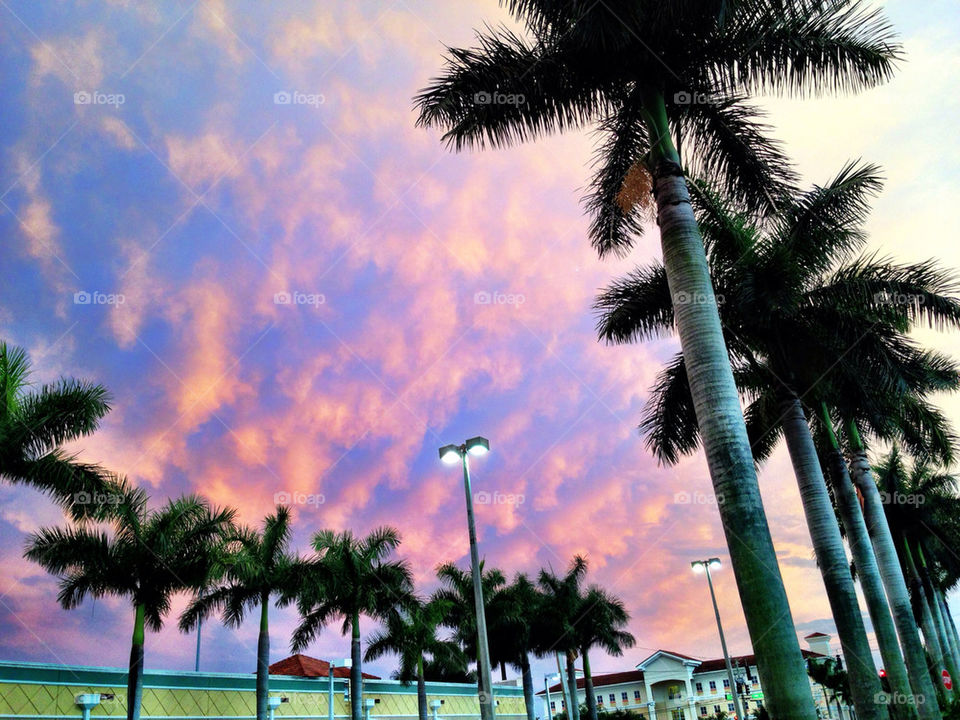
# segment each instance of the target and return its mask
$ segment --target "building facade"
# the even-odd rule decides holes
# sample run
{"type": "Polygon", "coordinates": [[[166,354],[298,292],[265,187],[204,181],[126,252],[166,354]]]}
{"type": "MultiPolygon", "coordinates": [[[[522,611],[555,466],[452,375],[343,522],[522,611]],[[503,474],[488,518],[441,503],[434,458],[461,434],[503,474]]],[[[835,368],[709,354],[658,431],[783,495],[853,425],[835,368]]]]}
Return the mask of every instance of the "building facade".
{"type": "MultiPolygon", "coordinates": [[[[126,669],[11,662],[0,662],[0,720],[115,720],[126,716],[126,669]]],[[[148,669],[145,673],[141,717],[145,720],[198,720],[205,717],[223,720],[255,720],[255,675],[249,674],[157,671],[148,669]]],[[[277,720],[326,720],[332,716],[337,720],[349,719],[348,680],[334,672],[332,695],[329,677],[270,675],[270,696],[275,706],[273,713],[277,720]]],[[[392,680],[364,679],[364,700],[373,706],[366,710],[367,720],[409,720],[418,716],[416,685],[392,680]]],[[[479,709],[476,684],[428,682],[427,687],[429,714],[434,720],[479,718],[479,709]]],[[[499,720],[526,720],[525,707],[521,688],[497,687],[494,692],[499,720]]]]}
{"type": "MultiPolygon", "coordinates": [[[[627,710],[647,720],[700,720],[723,712],[732,717],[736,717],[733,692],[738,692],[744,712],[749,718],[763,706],[763,693],[754,655],[731,657],[736,687],[731,690],[724,659],[700,659],[673,651],[658,650],[637,664],[634,670],[593,676],[593,682],[598,708],[606,711],[627,710]]],[[[559,682],[538,693],[548,708],[542,717],[549,718],[566,709],[563,688],[559,682]]],[[[829,635],[816,633],[805,638],[812,649],[803,651],[804,657],[813,660],[830,658],[829,635]]],[[[830,694],[811,680],[811,685],[821,718],[836,718],[837,710],[830,694]]],[[[578,704],[586,704],[584,679],[577,677],[578,704]]]]}

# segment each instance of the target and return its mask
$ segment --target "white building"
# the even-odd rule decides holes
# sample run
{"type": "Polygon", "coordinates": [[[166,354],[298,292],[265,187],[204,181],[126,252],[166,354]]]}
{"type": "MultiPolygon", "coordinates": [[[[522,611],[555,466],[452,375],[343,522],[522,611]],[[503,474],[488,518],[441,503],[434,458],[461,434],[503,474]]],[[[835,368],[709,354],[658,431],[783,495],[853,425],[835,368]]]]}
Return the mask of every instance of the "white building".
{"type": "MultiPolygon", "coordinates": [[[[699,659],[675,651],[658,650],[637,664],[634,670],[592,676],[598,707],[609,711],[620,709],[636,713],[646,720],[699,720],[723,711],[731,717],[737,717],[724,659],[699,659]]],[[[764,702],[754,655],[731,657],[735,680],[743,682],[741,697],[745,714],[752,715],[764,702]]],[[[815,633],[805,637],[810,649],[803,651],[804,658],[825,659],[830,656],[830,635],[815,633]]],[[[563,688],[558,682],[549,688],[550,718],[565,709],[563,688]]],[[[825,693],[821,687],[811,681],[820,716],[831,717],[836,714],[828,711],[825,693]]],[[[586,701],[584,680],[578,676],[577,687],[579,703],[583,705],[586,701]]],[[[546,702],[546,690],[536,694],[546,702]]]]}

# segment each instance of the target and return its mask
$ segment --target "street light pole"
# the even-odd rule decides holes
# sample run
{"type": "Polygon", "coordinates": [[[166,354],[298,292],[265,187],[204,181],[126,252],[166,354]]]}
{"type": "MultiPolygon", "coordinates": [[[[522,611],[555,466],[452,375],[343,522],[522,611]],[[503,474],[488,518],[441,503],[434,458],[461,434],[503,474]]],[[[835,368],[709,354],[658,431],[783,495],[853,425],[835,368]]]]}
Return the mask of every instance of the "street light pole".
{"type": "Polygon", "coordinates": [[[457,454],[462,464],[471,559],[471,567],[476,611],[479,673],[484,688],[479,698],[482,718],[488,720],[495,720],[495,709],[483,595],[482,582],[474,516],[471,482],[469,468],[468,454],[483,454],[489,451],[489,441],[482,437],[474,437],[459,446],[451,444],[440,449],[440,457],[446,462],[455,461],[457,454]]]}
{"type": "Polygon", "coordinates": [[[711,558],[707,560],[691,562],[691,566],[695,571],[704,570],[706,574],[716,620],[728,677],[728,681],[738,720],[747,720],[742,712],[740,700],[738,695],[730,658],[726,644],[719,611],[716,599],[710,570],[711,566],[720,567],[720,560],[716,558],[711,558]]]}
{"type": "Polygon", "coordinates": [[[344,667],[348,668],[352,667],[352,659],[343,659],[345,660],[330,661],[328,668],[329,681],[328,714],[328,720],[334,720],[334,671],[336,667],[344,667]]]}

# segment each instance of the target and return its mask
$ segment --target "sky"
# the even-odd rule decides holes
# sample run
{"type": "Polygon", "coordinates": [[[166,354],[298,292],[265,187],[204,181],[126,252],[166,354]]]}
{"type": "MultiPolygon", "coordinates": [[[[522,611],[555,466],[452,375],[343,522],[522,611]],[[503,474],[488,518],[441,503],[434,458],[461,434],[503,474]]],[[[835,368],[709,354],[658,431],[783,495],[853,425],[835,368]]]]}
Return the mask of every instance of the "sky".
{"type": "MultiPolygon", "coordinates": [[[[72,2],[0,0],[0,234],[0,338],[29,350],[37,383],[69,375],[105,384],[114,404],[100,431],[72,448],[145,487],[157,505],[184,492],[199,492],[254,525],[279,501],[294,504],[294,547],[306,552],[315,530],[396,526],[419,591],[432,592],[438,563],[470,563],[459,472],[438,463],[437,447],[483,433],[493,452],[472,464],[481,554],[509,574],[564,569],[577,552],[589,559],[589,577],[625,600],[638,644],[622,658],[592,657],[594,673],[630,668],[659,647],[714,658],[720,650],[704,578],[690,573],[691,559],[727,555],[705,462],[701,454],[659,468],[636,430],[652,380],[678,346],[674,338],[617,348],[597,343],[591,304],[598,288],[660,252],[655,228],[624,259],[598,260],[588,244],[583,206],[594,140],[588,129],[501,151],[450,153],[436,132],[416,128],[412,97],[440,69],[445,46],[471,45],[475,28],[511,21],[493,0],[364,2],[72,2]]],[[[905,261],[932,258],[960,268],[955,217],[960,150],[957,136],[960,14],[950,1],[883,3],[904,44],[905,57],[892,83],[851,98],[760,99],[805,182],[827,182],[851,158],[880,163],[888,180],[869,220],[870,250],[905,261]]],[[[20,556],[29,533],[64,521],[59,511],[35,490],[0,484],[0,659],[124,666],[134,614],[126,601],[107,597],[66,612],[56,604],[56,580],[20,556]]],[[[784,448],[761,469],[760,485],[798,633],[835,632],[784,448]]],[[[213,623],[204,628],[201,667],[247,673],[255,668],[255,618],[234,631],[213,623]]],[[[195,636],[178,633],[174,616],[146,641],[147,668],[193,669],[195,636]]],[[[731,572],[714,578],[731,653],[748,653],[750,646],[731,572]]],[[[286,657],[296,614],[288,609],[273,612],[272,659],[286,657]]],[[[306,652],[320,658],[344,657],[350,647],[332,624],[306,652]]],[[[920,339],[960,357],[960,339],[924,331],[920,339]]],[[[386,677],[396,665],[387,657],[368,669],[386,677]]],[[[956,397],[941,402],[954,421],[960,416],[956,397]]]]}

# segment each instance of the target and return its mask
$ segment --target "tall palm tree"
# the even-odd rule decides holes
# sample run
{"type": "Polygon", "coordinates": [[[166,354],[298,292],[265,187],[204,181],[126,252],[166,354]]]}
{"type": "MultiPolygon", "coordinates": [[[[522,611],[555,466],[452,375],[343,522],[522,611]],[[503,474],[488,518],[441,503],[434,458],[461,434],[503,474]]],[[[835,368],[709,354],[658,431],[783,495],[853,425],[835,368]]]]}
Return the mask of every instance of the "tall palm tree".
{"type": "Polygon", "coordinates": [[[95,598],[111,595],[126,598],[134,608],[134,623],[129,666],[127,701],[127,720],[138,720],[142,701],[145,627],[158,632],[170,608],[173,595],[180,591],[200,589],[208,584],[220,551],[219,547],[231,529],[235,510],[212,507],[203,497],[189,495],[170,500],[161,508],[149,509],[147,496],[141,489],[126,487],[124,500],[115,506],[109,524],[110,533],[91,527],[44,528],[30,537],[25,555],[60,578],[59,602],[66,609],[78,607],[88,595],[95,598]]]}
{"type": "MultiPolygon", "coordinates": [[[[472,658],[479,668],[477,636],[478,637],[472,574],[471,570],[462,570],[451,562],[439,565],[436,572],[442,586],[435,594],[449,603],[448,623],[454,629],[454,638],[461,646],[468,657],[472,658]]],[[[498,607],[500,601],[498,596],[506,585],[506,578],[501,570],[496,568],[486,569],[482,559],[480,565],[481,585],[488,628],[491,661],[500,661],[503,657],[503,650],[492,642],[497,639],[491,631],[500,613],[498,607]]],[[[478,691],[481,697],[492,693],[492,688],[485,688],[482,673],[477,672],[478,691]]],[[[480,703],[481,714],[485,715],[488,704],[480,703]]]]}
{"type": "Polygon", "coordinates": [[[890,452],[874,469],[885,499],[884,508],[900,552],[901,562],[914,590],[913,594],[929,652],[936,666],[936,676],[945,667],[953,677],[958,677],[958,664],[942,613],[925,551],[944,543],[953,550],[960,538],[956,523],[956,514],[960,506],[960,498],[956,495],[957,479],[952,474],[938,470],[933,464],[922,458],[915,460],[909,469],[898,447],[894,446],[890,452]]]}
{"type": "Polygon", "coordinates": [[[742,96],[758,90],[808,92],[857,91],[888,80],[898,53],[883,15],[851,0],[753,0],[732,3],[721,0],[677,0],[670,3],[628,0],[592,3],[581,0],[503,0],[527,33],[526,39],[502,28],[481,34],[476,49],[452,49],[444,73],[417,97],[420,125],[442,127],[454,148],[510,145],[553,132],[599,124],[605,138],[589,204],[595,215],[590,234],[600,253],[626,250],[640,230],[640,198],[646,176],[654,193],[666,277],[672,294],[687,299],[673,308],[703,438],[703,443],[746,619],[772,717],[814,719],[815,711],[766,519],[698,226],[690,205],[685,173],[721,182],[743,207],[759,212],[773,210],[787,173],[780,150],[765,140],[742,96]]]}
{"type": "Polygon", "coordinates": [[[213,583],[196,594],[191,603],[181,616],[179,626],[182,631],[189,631],[213,612],[221,612],[226,625],[239,628],[248,613],[259,608],[260,618],[257,655],[256,688],[257,720],[266,720],[269,714],[268,709],[270,649],[269,630],[269,610],[272,598],[276,597],[277,604],[284,604],[297,589],[303,570],[303,563],[288,551],[291,533],[289,508],[278,505],[275,512],[264,519],[262,531],[245,527],[236,529],[227,540],[216,578],[213,583]]]}
{"type": "Polygon", "coordinates": [[[391,652],[397,654],[401,662],[396,676],[401,682],[408,683],[415,680],[417,684],[417,691],[419,720],[428,720],[425,666],[429,655],[442,661],[450,646],[437,636],[438,630],[444,621],[449,608],[448,602],[442,598],[434,597],[425,602],[413,596],[401,607],[397,608],[386,616],[383,628],[368,638],[364,660],[371,661],[391,652]]]}
{"type": "MultiPolygon", "coordinates": [[[[861,718],[884,717],[887,710],[874,701],[880,688],[843,543],[800,396],[816,391],[824,370],[836,364],[836,358],[864,343],[863,333],[875,322],[873,314],[837,300],[843,289],[837,263],[863,244],[862,224],[868,209],[867,199],[880,188],[876,167],[848,165],[828,184],[782,200],[780,211],[765,234],[708,189],[695,189],[695,198],[719,295],[724,298],[720,311],[732,360],[746,372],[756,375],[762,400],[754,406],[768,412],[763,435],[768,445],[784,435],[798,482],[805,516],[851,677],[852,697],[861,718]]],[[[669,332],[672,328],[668,307],[676,304],[659,264],[614,283],[598,300],[600,337],[622,343],[640,336],[669,332]]],[[[691,396],[685,372],[686,354],[682,353],[667,369],[648,409],[645,424],[656,452],[667,461],[675,460],[679,442],[687,451],[696,447],[700,435],[696,414],[670,401],[667,394],[682,390],[685,397],[691,396]],[[686,410],[687,427],[675,423],[680,407],[686,410]],[[664,442],[671,433],[680,439],[664,442]]]]}
{"type": "Polygon", "coordinates": [[[361,616],[383,619],[407,602],[413,590],[410,571],[405,561],[387,560],[400,544],[400,535],[394,528],[380,527],[364,537],[355,537],[351,531],[322,530],[313,536],[312,545],[316,555],[304,572],[297,599],[301,620],[293,635],[292,644],[294,651],[300,651],[313,641],[328,622],[337,617],[342,618],[341,634],[351,634],[351,657],[352,661],[350,685],[352,720],[363,720],[361,630],[361,616]]]}
{"type": "Polygon", "coordinates": [[[104,514],[123,490],[115,487],[115,478],[98,465],[84,463],[62,449],[63,444],[92,434],[110,409],[110,395],[103,386],[72,379],[64,379],[34,388],[30,380],[31,363],[24,349],[0,341],[0,479],[13,483],[30,485],[48,494],[76,520],[104,514]]]}
{"type": "Polygon", "coordinates": [[[630,616],[622,600],[611,595],[598,586],[591,586],[585,594],[574,623],[579,645],[579,652],[582,659],[586,699],[590,720],[598,720],[597,706],[589,660],[589,651],[597,646],[612,656],[620,657],[625,649],[632,648],[635,644],[635,637],[625,629],[629,621],[630,616]]]}
{"type": "Polygon", "coordinates": [[[541,653],[558,652],[565,654],[567,682],[571,696],[569,706],[570,720],[580,720],[575,660],[581,649],[577,623],[582,617],[584,597],[583,582],[587,572],[587,560],[578,554],[572,560],[565,574],[559,575],[545,569],[541,570],[538,579],[538,583],[545,598],[543,620],[551,630],[551,635],[544,639],[544,644],[541,648],[541,653]]]}

